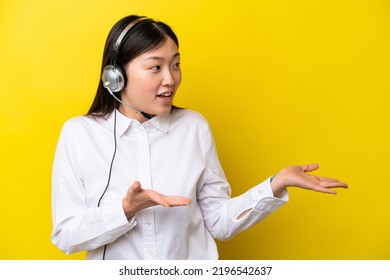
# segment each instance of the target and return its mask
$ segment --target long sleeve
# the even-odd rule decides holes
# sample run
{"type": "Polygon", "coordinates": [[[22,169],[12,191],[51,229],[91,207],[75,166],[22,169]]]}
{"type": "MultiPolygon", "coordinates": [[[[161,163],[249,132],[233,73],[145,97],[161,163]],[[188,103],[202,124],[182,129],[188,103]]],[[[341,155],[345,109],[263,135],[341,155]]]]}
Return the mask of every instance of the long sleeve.
{"type": "Polygon", "coordinates": [[[111,115],[106,118],[94,118],[90,116],[76,117],[66,122],[60,135],[54,159],[52,189],[53,230],[51,240],[58,248],[67,253],[88,250],[87,259],[102,259],[103,245],[108,245],[104,251],[106,259],[218,259],[218,250],[214,239],[227,239],[255,224],[285,203],[287,199],[287,192],[280,199],[274,198],[268,180],[237,197],[231,198],[231,191],[220,164],[209,126],[203,116],[191,110],[177,109],[168,115],[157,116],[142,124],[123,115],[118,111],[111,115]],[[150,207],[139,212],[128,222],[121,204],[129,186],[137,179],[145,189],[151,189],[161,194],[188,197],[193,201],[189,206],[167,208],[160,206],[150,207]],[[244,217],[238,219],[239,214],[251,209],[244,217]],[[116,148],[116,154],[111,170],[110,165],[116,148]],[[110,181],[107,191],[104,193],[110,173],[110,181]],[[116,122],[116,137],[114,138],[114,124],[116,122]],[[98,202],[103,193],[104,195],[98,208],[98,202]]]}
{"type": "Polygon", "coordinates": [[[256,224],[278,209],[288,201],[288,195],[287,190],[283,192],[280,198],[275,198],[272,192],[269,179],[266,180],[237,197],[231,198],[231,188],[227,181],[219,161],[214,141],[208,126],[204,128],[203,139],[204,155],[206,166],[203,176],[202,186],[200,191],[198,200],[201,207],[206,226],[215,239],[226,240],[256,224]],[[248,210],[250,210],[246,215],[238,219],[239,215],[248,210]]]}
{"type": "Polygon", "coordinates": [[[52,202],[53,230],[51,238],[52,242],[64,252],[68,254],[74,252],[94,249],[113,241],[135,226],[135,222],[127,220],[122,208],[121,201],[108,203],[100,206],[87,207],[86,200],[85,188],[83,184],[83,162],[80,144],[77,140],[77,134],[69,121],[64,126],[57,145],[52,174],[52,202]]]}

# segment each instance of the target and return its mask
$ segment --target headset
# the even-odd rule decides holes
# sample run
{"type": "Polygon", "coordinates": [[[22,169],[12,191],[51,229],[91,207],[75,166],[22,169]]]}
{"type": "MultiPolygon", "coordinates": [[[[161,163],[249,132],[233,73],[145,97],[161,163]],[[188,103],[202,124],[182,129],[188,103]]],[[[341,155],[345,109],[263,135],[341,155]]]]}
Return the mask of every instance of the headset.
{"type": "Polygon", "coordinates": [[[116,63],[120,46],[121,46],[122,42],[126,35],[131,29],[136,24],[147,19],[146,17],[142,17],[133,21],[122,31],[117,40],[113,45],[110,51],[111,63],[104,68],[102,75],[103,86],[111,93],[114,92],[120,92],[124,88],[126,81],[126,74],[122,67],[116,63]]]}

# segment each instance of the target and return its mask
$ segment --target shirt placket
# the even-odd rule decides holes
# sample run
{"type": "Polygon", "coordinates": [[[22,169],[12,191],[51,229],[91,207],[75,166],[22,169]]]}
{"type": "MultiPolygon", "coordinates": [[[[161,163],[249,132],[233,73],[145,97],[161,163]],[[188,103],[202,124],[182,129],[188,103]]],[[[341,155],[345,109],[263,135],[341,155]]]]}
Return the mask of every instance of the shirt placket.
{"type": "MultiPolygon", "coordinates": [[[[148,136],[146,130],[144,126],[139,126],[137,135],[138,149],[138,153],[139,179],[143,188],[146,189],[152,189],[151,172],[150,152],[150,148],[148,136]]],[[[154,211],[153,206],[145,209],[140,212],[142,226],[143,236],[144,251],[146,259],[157,259],[157,251],[155,231],[155,226],[154,211]]]]}

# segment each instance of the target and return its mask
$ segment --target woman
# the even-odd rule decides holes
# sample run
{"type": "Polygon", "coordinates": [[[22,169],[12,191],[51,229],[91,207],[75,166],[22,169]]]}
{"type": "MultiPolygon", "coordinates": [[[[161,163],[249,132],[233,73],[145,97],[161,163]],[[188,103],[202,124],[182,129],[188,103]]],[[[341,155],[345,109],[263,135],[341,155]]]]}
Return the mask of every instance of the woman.
{"type": "Polygon", "coordinates": [[[115,23],[108,36],[103,56],[102,75],[94,101],[87,115],[74,118],[65,123],[58,142],[53,168],[53,225],[52,242],[66,253],[88,250],[88,259],[218,259],[218,254],[215,239],[225,240],[254,225],[287,202],[287,185],[332,194],[336,192],[330,188],[347,188],[346,184],[334,179],[317,177],[306,173],[318,169],[318,164],[288,167],[238,197],[230,198],[231,191],[220,164],[210,129],[205,119],[199,113],[173,106],[173,99],[181,81],[180,58],[178,39],[170,27],[163,23],[146,17],[128,16],[115,23]]]}

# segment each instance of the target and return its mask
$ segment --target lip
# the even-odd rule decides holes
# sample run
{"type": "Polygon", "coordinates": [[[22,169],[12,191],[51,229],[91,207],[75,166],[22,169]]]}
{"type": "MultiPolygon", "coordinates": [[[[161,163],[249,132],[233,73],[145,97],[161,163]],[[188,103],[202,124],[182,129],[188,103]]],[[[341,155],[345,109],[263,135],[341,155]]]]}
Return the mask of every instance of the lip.
{"type": "Polygon", "coordinates": [[[159,93],[158,92],[157,97],[169,97],[175,94],[174,93],[173,91],[164,91],[166,92],[159,93]],[[164,95],[168,95],[169,96],[164,96],[164,95]]]}
{"type": "Polygon", "coordinates": [[[166,92],[165,92],[157,94],[156,98],[162,102],[162,103],[167,104],[171,104],[173,102],[173,98],[175,94],[176,93],[172,91],[168,91],[166,92]],[[168,96],[163,96],[166,94],[171,94],[168,96]]]}

